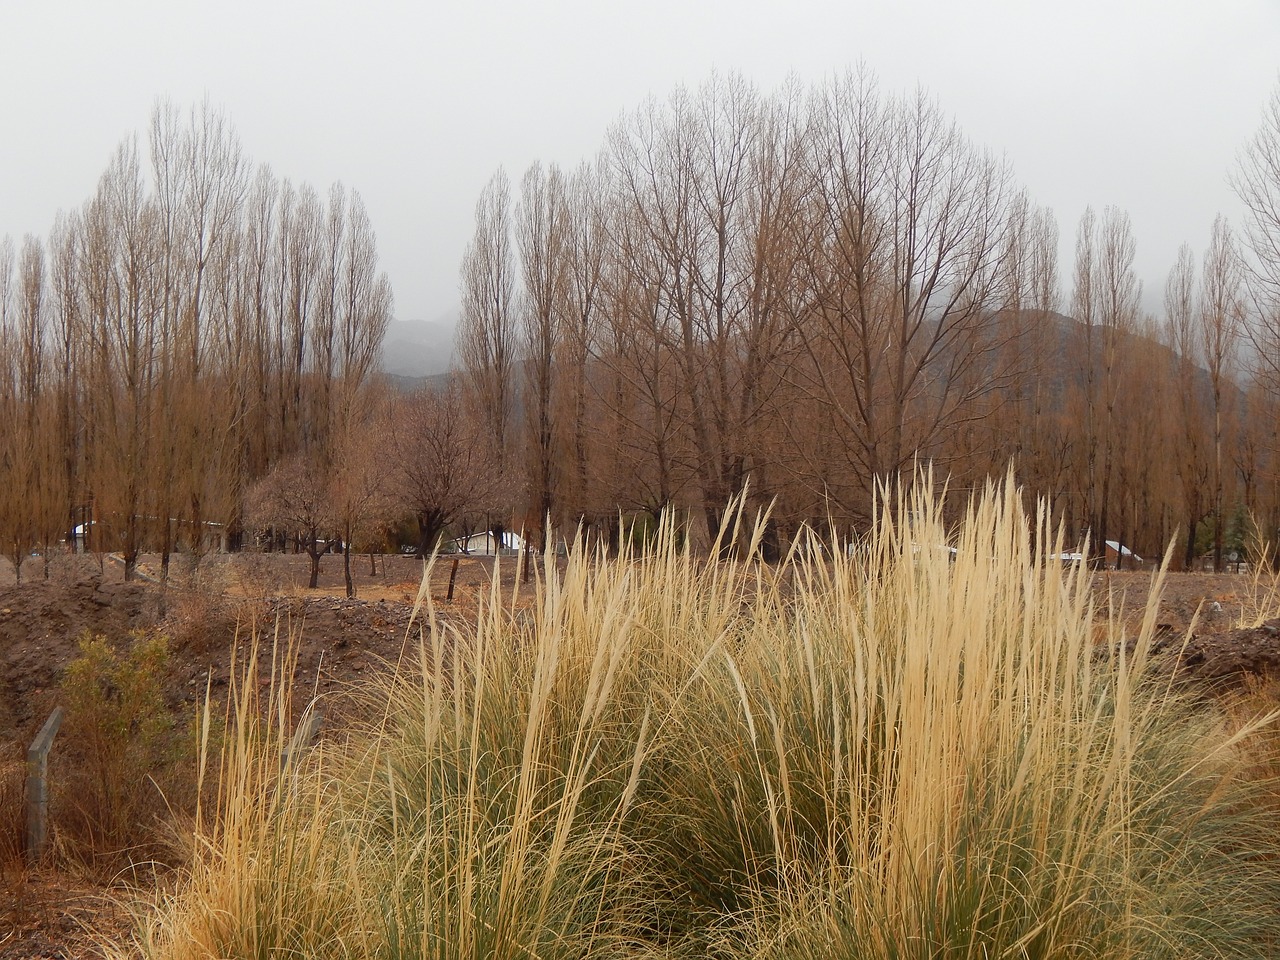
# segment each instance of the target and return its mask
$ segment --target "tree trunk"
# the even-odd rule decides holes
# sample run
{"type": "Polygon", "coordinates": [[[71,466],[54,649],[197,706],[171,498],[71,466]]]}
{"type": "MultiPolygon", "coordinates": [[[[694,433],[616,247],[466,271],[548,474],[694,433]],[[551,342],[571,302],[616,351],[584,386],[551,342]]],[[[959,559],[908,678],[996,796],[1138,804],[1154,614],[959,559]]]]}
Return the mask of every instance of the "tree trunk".
{"type": "Polygon", "coordinates": [[[433,514],[420,514],[416,516],[419,530],[418,547],[418,552],[421,558],[425,561],[436,549],[443,530],[443,524],[439,517],[433,514]]]}
{"type": "Polygon", "coordinates": [[[167,517],[164,518],[164,533],[161,554],[161,581],[166,584],[168,583],[170,567],[171,552],[174,538],[172,532],[172,526],[167,517]]]}
{"type": "Polygon", "coordinates": [[[356,594],[351,568],[350,553],[350,538],[344,538],[343,547],[344,574],[347,598],[354,598],[356,594]]]}

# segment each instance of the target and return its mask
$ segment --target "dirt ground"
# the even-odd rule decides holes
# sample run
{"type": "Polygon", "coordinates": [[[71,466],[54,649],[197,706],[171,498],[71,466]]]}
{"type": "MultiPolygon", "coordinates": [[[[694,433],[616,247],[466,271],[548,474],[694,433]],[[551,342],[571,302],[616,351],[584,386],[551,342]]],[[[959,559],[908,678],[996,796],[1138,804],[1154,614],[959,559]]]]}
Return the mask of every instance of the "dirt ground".
{"type": "MultiPolygon", "coordinates": [[[[346,598],[341,556],[324,556],[318,586],[308,590],[309,560],[305,555],[245,554],[206,558],[196,579],[175,567],[173,582],[165,589],[149,578],[125,584],[120,565],[107,560],[101,567],[90,557],[65,558],[44,582],[37,570],[24,570],[24,583],[15,584],[10,567],[0,574],[0,742],[30,739],[53,707],[62,670],[76,656],[78,639],[88,631],[118,642],[135,630],[158,628],[169,637],[172,663],[168,696],[172,706],[202,697],[208,680],[216,688],[228,683],[231,641],[252,635],[291,637],[296,643],[295,700],[303,706],[313,695],[338,690],[370,671],[400,658],[410,631],[410,614],[421,583],[423,565],[419,558],[395,555],[352,558],[357,598],[346,598]]],[[[493,568],[492,558],[459,558],[452,601],[446,602],[452,559],[438,561],[430,588],[442,618],[464,618],[473,613],[480,593],[489,589],[493,568]]],[[[144,556],[138,567],[143,578],[159,577],[158,559],[144,556]]],[[[514,560],[503,558],[500,568],[508,589],[514,580],[514,560]]]]}
{"type": "MultiPolygon", "coordinates": [[[[77,639],[87,631],[119,640],[135,630],[159,627],[171,638],[171,666],[166,695],[173,708],[193,707],[210,683],[215,692],[229,683],[228,650],[234,637],[258,628],[294,636],[298,643],[294,686],[297,705],[320,693],[332,704],[352,682],[399,660],[406,648],[412,605],[421,584],[422,562],[412,556],[353,557],[357,599],[346,598],[341,556],[325,556],[318,588],[307,589],[308,558],[274,553],[205,558],[195,578],[184,560],[176,561],[170,586],[160,587],[158,557],[142,558],[139,582],[123,583],[121,564],[108,558],[64,557],[52,562],[47,582],[38,558],[24,565],[23,583],[17,584],[7,563],[0,567],[0,763],[20,764],[24,748],[55,704],[62,671],[75,656],[77,639]]],[[[22,871],[0,876],[0,960],[97,957],[97,938],[124,936],[131,921],[121,902],[130,899],[100,879],[22,871]]],[[[1182,639],[1190,626],[1197,636],[1216,637],[1280,613],[1274,583],[1242,575],[1168,574],[1157,617],[1165,635],[1182,639]]],[[[443,617],[465,622],[473,617],[480,594],[489,590],[494,569],[492,559],[460,558],[451,602],[445,602],[453,561],[438,561],[429,588],[443,617]]],[[[1092,580],[1097,618],[1116,616],[1133,626],[1140,620],[1153,579],[1150,572],[1097,572],[1092,580]]],[[[1266,657],[1280,665],[1280,634],[1249,633],[1266,657]]],[[[499,567],[507,590],[515,583],[515,560],[504,559],[499,567]]]]}

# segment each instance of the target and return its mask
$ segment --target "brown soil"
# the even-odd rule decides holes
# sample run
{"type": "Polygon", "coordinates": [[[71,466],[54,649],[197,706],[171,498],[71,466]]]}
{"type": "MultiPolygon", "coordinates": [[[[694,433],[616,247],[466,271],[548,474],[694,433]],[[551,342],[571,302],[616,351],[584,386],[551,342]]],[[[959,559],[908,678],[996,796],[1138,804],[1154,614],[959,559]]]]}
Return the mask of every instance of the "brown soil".
{"type": "MultiPolygon", "coordinates": [[[[48,582],[37,559],[25,563],[23,583],[15,584],[11,568],[0,569],[0,766],[20,764],[23,750],[56,702],[62,670],[76,656],[77,638],[89,631],[120,641],[136,630],[159,628],[172,639],[167,695],[175,709],[195,702],[209,683],[216,694],[229,683],[231,640],[263,628],[296,638],[295,703],[304,704],[319,693],[333,706],[353,682],[398,661],[414,632],[409,617],[420,583],[422,563],[414,557],[384,556],[352,558],[358,598],[346,599],[341,556],[325,556],[318,588],[306,588],[309,566],[306,556],[258,554],[206,558],[196,579],[176,562],[170,587],[146,580],[124,584],[119,562],[82,557],[63,558],[52,564],[48,582]]],[[[32,873],[0,864],[0,960],[97,957],[96,938],[124,934],[130,920],[100,880],[78,883],[56,873],[32,873]]],[[[1157,616],[1165,637],[1180,642],[1190,629],[1198,637],[1188,649],[1203,656],[1191,668],[1214,676],[1214,662],[1234,670],[1280,667],[1280,628],[1245,631],[1238,641],[1223,640],[1233,628],[1255,627],[1277,611],[1274,593],[1245,575],[1169,574],[1157,616]]],[[[443,616],[464,622],[473,617],[479,597],[490,588],[493,560],[462,557],[458,566],[452,603],[444,603],[452,564],[447,558],[436,565],[429,590],[443,616]]],[[[1141,618],[1152,580],[1151,573],[1094,573],[1095,616],[1121,618],[1133,631],[1141,618]]],[[[139,570],[145,577],[159,577],[158,558],[144,557],[139,570]]],[[[514,584],[514,561],[501,561],[505,588],[514,584]]]]}
{"type": "MultiPolygon", "coordinates": [[[[21,585],[0,579],[0,743],[29,741],[55,704],[62,671],[76,657],[78,640],[87,633],[101,634],[118,643],[135,631],[158,629],[170,639],[171,661],[168,698],[174,706],[203,696],[207,681],[216,689],[228,683],[232,642],[254,634],[291,640],[295,643],[294,701],[304,706],[313,695],[339,691],[365,674],[400,658],[411,635],[410,618],[424,569],[420,559],[404,556],[375,557],[352,561],[357,598],[346,598],[341,556],[325,556],[317,589],[308,589],[309,561],[305,556],[257,554],[207,559],[196,582],[188,574],[176,575],[168,589],[146,579],[124,584],[118,563],[66,562],[46,581],[32,578],[29,569],[21,585]]],[[[481,591],[489,590],[493,559],[460,557],[452,602],[445,601],[453,561],[447,559],[437,562],[430,590],[442,619],[464,619],[473,613],[481,591]]],[[[138,568],[143,577],[160,574],[154,558],[144,557],[138,568]]],[[[507,590],[514,581],[514,562],[503,559],[501,569],[507,590]]]]}

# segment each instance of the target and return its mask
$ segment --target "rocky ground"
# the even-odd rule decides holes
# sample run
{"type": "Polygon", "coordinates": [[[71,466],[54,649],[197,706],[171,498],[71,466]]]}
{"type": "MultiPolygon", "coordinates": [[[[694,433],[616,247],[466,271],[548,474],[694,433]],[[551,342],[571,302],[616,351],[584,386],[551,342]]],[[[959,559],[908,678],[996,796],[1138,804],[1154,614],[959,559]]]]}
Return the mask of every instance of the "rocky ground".
{"type": "MultiPolygon", "coordinates": [[[[353,562],[358,597],[347,599],[340,556],[325,556],[319,587],[307,589],[307,557],[278,554],[208,558],[196,575],[176,568],[169,588],[147,580],[124,584],[118,562],[68,557],[51,565],[48,582],[37,560],[24,566],[24,583],[15,583],[11,569],[0,569],[0,773],[19,770],[24,748],[56,702],[61,673],[77,653],[77,639],[87,631],[120,640],[132,631],[158,627],[171,638],[171,664],[165,693],[172,707],[194,705],[209,685],[216,693],[229,684],[231,640],[253,634],[288,637],[295,645],[294,702],[302,705],[319,693],[335,705],[353,681],[398,661],[416,635],[410,619],[423,565],[412,556],[362,557],[353,562]]],[[[1162,646],[1187,674],[1217,680],[1280,671],[1280,620],[1268,619],[1280,611],[1275,582],[1243,575],[1179,574],[1167,575],[1157,615],[1162,646]]],[[[97,957],[95,938],[125,932],[131,922],[113,885],[102,877],[31,873],[13,862],[0,868],[0,960],[97,957]]],[[[436,566],[429,589],[444,617],[466,622],[494,575],[492,560],[462,558],[456,571],[453,602],[444,601],[453,565],[447,558],[436,566]]],[[[1152,584],[1150,572],[1096,573],[1092,582],[1097,619],[1119,618],[1135,631],[1152,584]]],[[[157,558],[146,557],[139,570],[147,577],[159,576],[157,558]]],[[[514,562],[504,560],[500,570],[507,588],[514,584],[514,562]]]]}

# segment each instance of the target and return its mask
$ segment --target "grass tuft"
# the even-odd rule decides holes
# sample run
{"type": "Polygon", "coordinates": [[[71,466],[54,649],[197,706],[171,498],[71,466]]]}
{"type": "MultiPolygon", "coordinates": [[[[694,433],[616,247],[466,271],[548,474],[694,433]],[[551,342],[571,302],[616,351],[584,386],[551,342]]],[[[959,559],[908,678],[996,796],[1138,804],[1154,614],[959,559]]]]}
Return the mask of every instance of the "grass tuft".
{"type": "Polygon", "coordinates": [[[498,957],[936,958],[1267,957],[1280,945],[1280,869],[1275,832],[1259,813],[1259,761],[1248,750],[1271,719],[1238,703],[1234,713],[1179,688],[1151,659],[1156,589],[1136,637],[1115,622],[1096,645],[1085,569],[1066,570],[1047,558],[1064,550],[1046,515],[1027,516],[1012,486],[986,489],[951,532],[927,488],[886,497],[870,537],[849,553],[803,537],[777,568],[752,560],[764,523],[733,513],[722,536],[735,558],[711,563],[688,555],[674,523],[615,559],[577,545],[561,571],[546,557],[528,612],[496,587],[466,631],[439,620],[424,590],[417,659],[366,690],[368,723],[280,771],[291,711],[276,698],[258,703],[259,681],[241,682],[226,724],[225,751],[206,766],[222,783],[219,809],[198,824],[198,854],[187,880],[140,933],[147,957],[498,957]]]}

